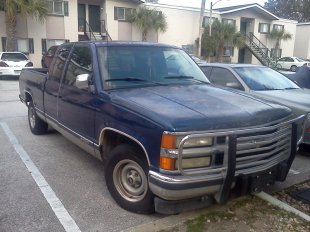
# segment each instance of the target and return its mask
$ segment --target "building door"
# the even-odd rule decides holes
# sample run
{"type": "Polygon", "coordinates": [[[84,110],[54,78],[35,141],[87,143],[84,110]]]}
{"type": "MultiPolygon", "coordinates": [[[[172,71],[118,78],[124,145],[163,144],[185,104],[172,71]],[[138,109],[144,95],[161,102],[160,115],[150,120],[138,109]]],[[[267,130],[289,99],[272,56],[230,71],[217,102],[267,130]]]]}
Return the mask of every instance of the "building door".
{"type": "Polygon", "coordinates": [[[240,32],[244,34],[248,33],[247,32],[246,29],[247,31],[247,22],[245,21],[241,21],[240,26],[240,32]]]}
{"type": "Polygon", "coordinates": [[[246,49],[244,48],[240,48],[239,51],[238,59],[238,63],[244,63],[245,61],[245,53],[246,49]]]}
{"type": "Polygon", "coordinates": [[[100,32],[100,6],[98,5],[88,5],[89,15],[89,24],[93,32],[100,32]]]}
{"type": "Polygon", "coordinates": [[[80,32],[84,32],[86,28],[85,29],[86,21],[85,23],[86,17],[86,9],[85,4],[78,4],[78,31],[80,32]]]}

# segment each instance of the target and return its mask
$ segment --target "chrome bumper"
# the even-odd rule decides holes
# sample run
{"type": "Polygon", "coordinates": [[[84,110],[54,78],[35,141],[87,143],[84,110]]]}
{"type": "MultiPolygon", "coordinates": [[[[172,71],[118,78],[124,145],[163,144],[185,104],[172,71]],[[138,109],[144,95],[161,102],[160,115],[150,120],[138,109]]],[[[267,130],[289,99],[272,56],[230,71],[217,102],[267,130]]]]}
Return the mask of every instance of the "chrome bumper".
{"type": "MultiPolygon", "coordinates": [[[[149,186],[152,192],[159,197],[166,200],[180,200],[209,195],[213,195],[218,203],[225,203],[228,199],[231,192],[236,185],[236,190],[241,189],[243,194],[261,190],[266,185],[270,185],[277,181],[284,181],[295,156],[297,149],[298,128],[297,121],[303,119],[304,116],[275,125],[259,128],[250,129],[225,132],[210,132],[203,134],[186,136],[188,137],[195,136],[227,136],[225,146],[220,146],[214,145],[218,151],[223,152],[224,156],[222,165],[212,166],[204,169],[196,170],[183,170],[181,168],[173,173],[161,170],[159,171],[150,170],[148,175],[149,181],[149,186]]],[[[178,153],[178,159],[182,158],[183,152],[182,141],[178,153]]]]}

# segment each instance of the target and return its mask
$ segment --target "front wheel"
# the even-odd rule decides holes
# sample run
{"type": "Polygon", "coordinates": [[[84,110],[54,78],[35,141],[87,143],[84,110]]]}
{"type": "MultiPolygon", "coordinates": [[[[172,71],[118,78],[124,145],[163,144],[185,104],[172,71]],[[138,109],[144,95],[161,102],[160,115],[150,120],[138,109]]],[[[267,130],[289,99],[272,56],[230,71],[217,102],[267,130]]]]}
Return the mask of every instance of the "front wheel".
{"type": "Polygon", "coordinates": [[[31,103],[30,101],[28,108],[28,120],[31,132],[36,135],[38,135],[46,133],[48,128],[48,124],[38,117],[37,113],[36,112],[35,108],[32,101],[31,103]]]}
{"type": "Polygon", "coordinates": [[[297,70],[297,66],[293,65],[293,67],[292,65],[290,69],[292,72],[296,72],[297,70]]]}
{"type": "Polygon", "coordinates": [[[122,144],[114,148],[108,158],[105,164],[105,177],[107,186],[114,200],[123,208],[129,211],[139,213],[150,213],[154,212],[154,196],[149,188],[147,175],[148,171],[147,163],[139,150],[132,146],[126,144],[122,144]]]}

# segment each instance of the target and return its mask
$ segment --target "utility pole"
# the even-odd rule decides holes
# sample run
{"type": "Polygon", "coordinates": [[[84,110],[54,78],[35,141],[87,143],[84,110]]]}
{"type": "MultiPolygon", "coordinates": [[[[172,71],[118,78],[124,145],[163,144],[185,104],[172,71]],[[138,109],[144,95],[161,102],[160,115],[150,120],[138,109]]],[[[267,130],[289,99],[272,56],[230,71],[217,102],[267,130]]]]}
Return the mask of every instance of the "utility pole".
{"type": "Polygon", "coordinates": [[[206,0],[202,0],[200,13],[199,26],[199,34],[198,49],[197,56],[200,57],[201,57],[201,48],[202,40],[202,36],[204,29],[202,26],[203,20],[205,9],[205,4],[206,0]]]}

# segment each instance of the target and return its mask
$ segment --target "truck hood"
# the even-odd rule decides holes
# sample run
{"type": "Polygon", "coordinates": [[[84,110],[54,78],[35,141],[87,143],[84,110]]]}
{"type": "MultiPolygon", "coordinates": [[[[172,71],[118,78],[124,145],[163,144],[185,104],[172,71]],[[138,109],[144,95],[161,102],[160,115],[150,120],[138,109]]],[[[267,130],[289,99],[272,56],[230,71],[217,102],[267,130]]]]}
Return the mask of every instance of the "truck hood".
{"type": "Polygon", "coordinates": [[[280,104],[290,107],[295,115],[307,114],[310,110],[310,90],[308,89],[288,89],[286,90],[280,90],[258,91],[251,91],[252,94],[261,98],[280,104]]]}
{"type": "Polygon", "coordinates": [[[186,86],[162,86],[116,90],[110,93],[112,104],[116,104],[129,109],[140,115],[142,115],[163,126],[165,130],[174,131],[196,131],[248,127],[267,124],[277,120],[283,119],[291,114],[291,110],[286,107],[264,102],[260,100],[256,100],[252,97],[243,95],[207,85],[190,85],[186,86]]]}

